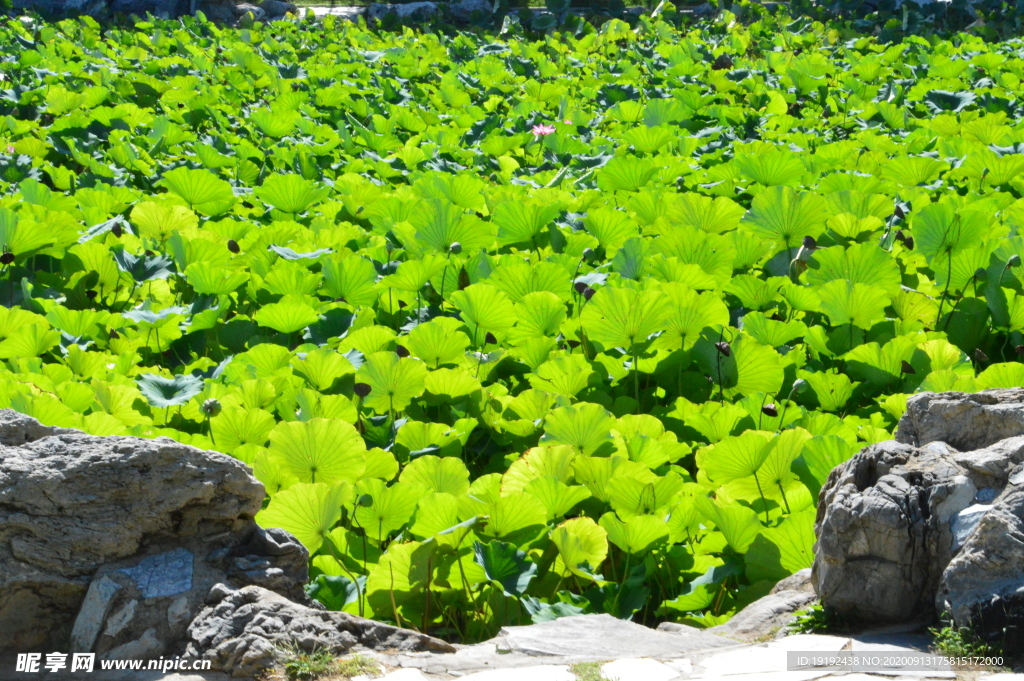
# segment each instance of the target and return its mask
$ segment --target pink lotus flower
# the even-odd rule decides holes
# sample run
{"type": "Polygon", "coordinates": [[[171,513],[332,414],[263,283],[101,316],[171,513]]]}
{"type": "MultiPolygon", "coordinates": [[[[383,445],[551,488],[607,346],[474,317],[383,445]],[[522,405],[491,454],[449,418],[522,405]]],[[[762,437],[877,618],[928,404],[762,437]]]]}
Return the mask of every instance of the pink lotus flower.
{"type": "Polygon", "coordinates": [[[555,127],[551,125],[535,125],[532,129],[532,134],[535,136],[541,136],[553,134],[556,132],[555,127]]]}
{"type": "Polygon", "coordinates": [[[567,125],[572,125],[572,121],[568,119],[567,119],[562,122],[567,125]]]}
{"type": "Polygon", "coordinates": [[[13,153],[16,151],[14,146],[12,145],[7,145],[7,147],[6,149],[8,153],[13,153]]]}

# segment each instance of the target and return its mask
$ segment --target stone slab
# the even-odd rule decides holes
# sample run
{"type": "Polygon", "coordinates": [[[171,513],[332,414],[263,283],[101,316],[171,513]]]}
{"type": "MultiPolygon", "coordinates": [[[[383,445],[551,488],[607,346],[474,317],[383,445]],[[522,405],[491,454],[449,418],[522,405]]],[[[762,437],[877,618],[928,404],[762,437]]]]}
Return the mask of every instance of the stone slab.
{"type": "Polygon", "coordinates": [[[605,614],[567,617],[535,625],[504,627],[492,642],[500,651],[516,652],[536,656],[579,656],[607,660],[630,657],[648,657],[662,659],[685,657],[694,652],[736,646],[734,641],[698,630],[668,634],[605,614]]]}
{"type": "Polygon", "coordinates": [[[71,652],[91,652],[111,606],[114,596],[122,587],[108,577],[104,576],[91,582],[73,626],[71,636],[71,652]]]}
{"type": "Polygon", "coordinates": [[[610,681],[669,681],[678,677],[680,672],[665,664],[649,658],[636,658],[632,659],[621,659],[610,662],[602,666],[601,671],[603,676],[610,681]]]}
{"type": "Polygon", "coordinates": [[[133,567],[120,570],[135,582],[144,598],[156,598],[175,595],[191,590],[193,570],[193,554],[183,547],[167,552],[146,557],[133,567]]]}
{"type": "Polygon", "coordinates": [[[805,673],[813,674],[809,678],[815,678],[828,674],[828,671],[816,672],[788,672],[787,652],[792,651],[834,652],[842,650],[850,644],[850,639],[843,637],[806,634],[802,634],[781,639],[757,646],[745,647],[713,655],[699,662],[699,666],[703,667],[706,676],[729,676],[751,674],[763,674],[772,672],[805,673]]]}
{"type": "Polygon", "coordinates": [[[513,669],[495,669],[478,672],[459,677],[463,681],[522,681],[527,678],[531,681],[577,681],[577,677],[572,673],[567,665],[536,665],[536,666],[513,669]]]}
{"type": "Polygon", "coordinates": [[[408,668],[406,669],[401,669],[387,674],[381,677],[380,681],[429,681],[428,679],[420,670],[408,668]]]}

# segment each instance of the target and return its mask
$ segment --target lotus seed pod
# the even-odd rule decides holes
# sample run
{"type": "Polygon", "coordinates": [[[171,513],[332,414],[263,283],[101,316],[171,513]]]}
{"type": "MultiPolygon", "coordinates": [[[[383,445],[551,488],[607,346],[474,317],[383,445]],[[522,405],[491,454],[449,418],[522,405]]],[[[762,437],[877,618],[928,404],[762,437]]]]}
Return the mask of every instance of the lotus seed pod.
{"type": "Polygon", "coordinates": [[[236,254],[240,253],[240,247],[235,240],[232,239],[227,242],[227,247],[230,252],[236,254]]]}
{"type": "Polygon", "coordinates": [[[715,343],[715,347],[719,353],[726,357],[731,357],[731,349],[730,344],[726,341],[720,341],[715,343]]]}
{"type": "Polygon", "coordinates": [[[396,354],[401,358],[410,357],[410,351],[403,345],[399,344],[396,348],[396,354]]]}
{"type": "Polygon", "coordinates": [[[372,389],[370,385],[365,383],[355,383],[353,389],[355,394],[361,398],[365,398],[368,394],[369,395],[372,389]]]}
{"type": "Polygon", "coordinates": [[[816,240],[811,236],[809,235],[804,237],[802,244],[806,250],[816,250],[817,246],[816,240]]]}
{"type": "Polygon", "coordinates": [[[583,294],[585,299],[589,301],[593,296],[596,292],[596,290],[588,287],[584,290],[583,294]]]}
{"type": "Polygon", "coordinates": [[[1019,255],[1015,254],[1008,259],[1007,263],[1007,267],[1011,268],[1015,268],[1021,264],[1021,259],[1019,255]]]}
{"type": "Polygon", "coordinates": [[[13,253],[9,252],[4,252],[0,257],[0,264],[6,265],[10,265],[15,261],[15,257],[13,253]]]}
{"type": "Polygon", "coordinates": [[[457,242],[453,242],[449,247],[449,251],[453,254],[459,254],[462,252],[462,248],[461,243],[457,242]]]}
{"type": "Polygon", "coordinates": [[[979,362],[984,363],[988,363],[990,360],[986,353],[985,353],[979,348],[974,351],[974,359],[979,362]]]}
{"type": "Polygon", "coordinates": [[[903,230],[897,230],[894,236],[895,240],[902,242],[904,242],[907,238],[903,230]]]}
{"type": "Polygon", "coordinates": [[[123,229],[119,223],[115,223],[112,227],[111,230],[113,234],[116,238],[121,238],[123,234],[123,229]]]}
{"type": "Polygon", "coordinates": [[[901,364],[901,373],[904,374],[911,375],[916,374],[916,371],[912,365],[907,361],[903,360],[901,364]]]}
{"type": "Polygon", "coordinates": [[[1024,345],[1016,345],[1015,348],[1015,352],[1020,355],[1024,355],[1024,345]]]}
{"type": "Polygon", "coordinates": [[[910,237],[906,237],[905,242],[904,240],[905,245],[908,250],[913,250],[914,248],[914,239],[911,235],[910,237]]]}
{"type": "Polygon", "coordinates": [[[114,329],[110,329],[108,334],[108,338],[111,340],[115,340],[120,338],[120,334],[114,329]]]}
{"type": "Polygon", "coordinates": [[[95,299],[98,295],[97,291],[93,290],[90,289],[85,292],[87,297],[91,300],[95,299]]]}
{"type": "Polygon", "coordinates": [[[487,332],[485,338],[485,343],[490,344],[497,344],[498,342],[497,338],[491,332],[487,332]]]}
{"type": "Polygon", "coordinates": [[[208,417],[215,417],[221,413],[222,407],[218,399],[214,398],[211,398],[204,401],[201,407],[202,413],[208,417]]]}
{"type": "Polygon", "coordinates": [[[771,403],[765,405],[761,408],[761,412],[765,415],[773,418],[778,416],[778,410],[775,404],[771,403]]]}
{"type": "Polygon", "coordinates": [[[576,282],[574,285],[574,289],[577,293],[581,294],[585,292],[588,287],[586,283],[582,282],[576,282]]]}

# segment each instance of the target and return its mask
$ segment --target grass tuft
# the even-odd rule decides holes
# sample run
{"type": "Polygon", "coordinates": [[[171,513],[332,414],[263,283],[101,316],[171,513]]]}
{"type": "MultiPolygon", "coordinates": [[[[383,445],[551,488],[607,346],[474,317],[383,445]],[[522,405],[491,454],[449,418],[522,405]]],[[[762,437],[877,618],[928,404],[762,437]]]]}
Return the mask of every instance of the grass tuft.
{"type": "Polygon", "coordinates": [[[381,674],[380,664],[369,656],[358,654],[340,659],[327,650],[320,649],[309,652],[293,647],[284,647],[281,661],[288,679],[292,681],[312,681],[323,678],[338,679],[350,679],[361,675],[376,676],[381,674]]]}
{"type": "Polygon", "coordinates": [[[569,671],[576,676],[578,681],[617,681],[613,679],[607,679],[603,674],[601,670],[604,662],[580,662],[570,666],[569,671]]]}

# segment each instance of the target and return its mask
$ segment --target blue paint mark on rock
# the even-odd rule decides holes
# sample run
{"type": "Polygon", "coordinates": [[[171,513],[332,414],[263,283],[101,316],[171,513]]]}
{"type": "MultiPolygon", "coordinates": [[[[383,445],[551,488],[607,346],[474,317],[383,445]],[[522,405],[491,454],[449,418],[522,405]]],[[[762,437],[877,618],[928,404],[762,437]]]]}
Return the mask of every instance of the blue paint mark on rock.
{"type": "Polygon", "coordinates": [[[137,585],[144,598],[155,598],[175,595],[192,589],[193,557],[191,552],[183,548],[143,558],[137,565],[118,571],[130,577],[137,585]]]}

